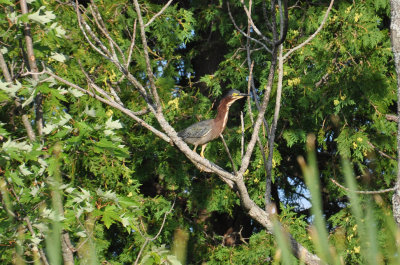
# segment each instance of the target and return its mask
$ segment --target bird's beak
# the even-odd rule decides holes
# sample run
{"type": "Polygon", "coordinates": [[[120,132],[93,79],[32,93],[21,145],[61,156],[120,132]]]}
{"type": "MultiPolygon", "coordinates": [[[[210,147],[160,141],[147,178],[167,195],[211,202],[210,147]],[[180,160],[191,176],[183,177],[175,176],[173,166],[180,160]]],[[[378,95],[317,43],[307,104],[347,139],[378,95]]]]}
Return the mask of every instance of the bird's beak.
{"type": "Polygon", "coordinates": [[[250,94],[241,93],[237,95],[237,98],[241,98],[250,96],[250,94]]]}

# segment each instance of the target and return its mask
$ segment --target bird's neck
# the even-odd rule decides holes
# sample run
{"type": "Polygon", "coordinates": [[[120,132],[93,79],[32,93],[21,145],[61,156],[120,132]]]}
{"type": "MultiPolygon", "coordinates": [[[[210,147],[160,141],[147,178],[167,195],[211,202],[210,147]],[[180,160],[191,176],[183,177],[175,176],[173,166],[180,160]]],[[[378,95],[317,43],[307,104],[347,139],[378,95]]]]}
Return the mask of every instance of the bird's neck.
{"type": "Polygon", "coordinates": [[[218,107],[217,110],[217,114],[215,119],[214,119],[216,124],[220,124],[221,126],[220,130],[224,130],[225,129],[228,118],[229,108],[230,107],[228,102],[224,100],[222,100],[222,101],[218,107]]]}

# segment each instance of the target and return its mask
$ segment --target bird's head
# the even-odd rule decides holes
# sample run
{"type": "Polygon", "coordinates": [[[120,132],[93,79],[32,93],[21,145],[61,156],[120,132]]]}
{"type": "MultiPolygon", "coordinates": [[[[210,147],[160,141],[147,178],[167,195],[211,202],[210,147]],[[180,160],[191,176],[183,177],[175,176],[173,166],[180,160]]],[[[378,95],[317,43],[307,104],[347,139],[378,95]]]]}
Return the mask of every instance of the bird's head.
{"type": "Polygon", "coordinates": [[[234,90],[230,90],[223,99],[227,100],[228,105],[230,105],[237,100],[242,98],[245,97],[250,96],[249,94],[241,93],[240,91],[236,90],[232,89],[234,90]]]}

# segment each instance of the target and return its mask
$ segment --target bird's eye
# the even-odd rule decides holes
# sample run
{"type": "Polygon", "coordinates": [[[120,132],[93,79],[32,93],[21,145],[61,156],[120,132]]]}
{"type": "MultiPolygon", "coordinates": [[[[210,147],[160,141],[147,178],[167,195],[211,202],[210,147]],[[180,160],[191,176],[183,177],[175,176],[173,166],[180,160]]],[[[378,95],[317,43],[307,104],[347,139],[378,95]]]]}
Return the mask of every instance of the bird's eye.
{"type": "Polygon", "coordinates": [[[237,93],[233,93],[232,96],[234,97],[239,95],[237,93]]]}

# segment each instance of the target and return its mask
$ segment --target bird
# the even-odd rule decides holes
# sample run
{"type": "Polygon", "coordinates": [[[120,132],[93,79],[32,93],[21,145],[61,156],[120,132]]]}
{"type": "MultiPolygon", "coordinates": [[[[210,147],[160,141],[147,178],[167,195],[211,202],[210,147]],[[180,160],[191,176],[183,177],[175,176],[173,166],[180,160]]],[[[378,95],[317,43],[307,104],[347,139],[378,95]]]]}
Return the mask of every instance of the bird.
{"type": "Polygon", "coordinates": [[[242,93],[237,90],[232,89],[221,100],[218,106],[217,110],[217,114],[215,118],[198,122],[190,126],[183,130],[178,132],[178,136],[185,142],[188,144],[193,144],[194,146],[193,150],[195,153],[197,148],[200,144],[202,147],[200,155],[204,158],[204,151],[207,144],[211,141],[217,138],[221,135],[225,128],[227,123],[229,110],[230,106],[237,100],[250,95],[248,94],[242,93]]]}

